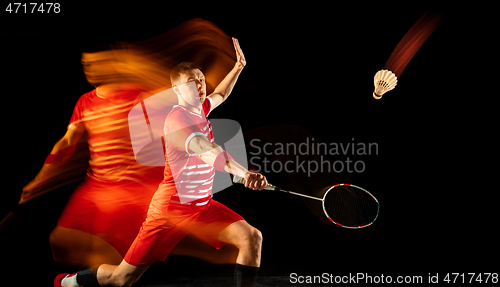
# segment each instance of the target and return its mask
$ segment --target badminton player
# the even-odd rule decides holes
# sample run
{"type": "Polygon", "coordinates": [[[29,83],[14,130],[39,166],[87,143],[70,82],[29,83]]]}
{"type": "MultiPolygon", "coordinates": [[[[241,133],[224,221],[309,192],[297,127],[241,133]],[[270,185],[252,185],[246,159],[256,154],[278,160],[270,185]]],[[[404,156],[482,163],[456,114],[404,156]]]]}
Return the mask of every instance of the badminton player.
{"type": "Polygon", "coordinates": [[[130,247],[122,262],[118,265],[101,264],[74,274],[61,274],[56,277],[53,285],[66,287],[85,286],[131,286],[155,261],[163,261],[178,242],[185,236],[190,233],[219,249],[228,242],[238,248],[235,271],[235,282],[237,286],[251,286],[260,265],[262,234],[249,224],[238,214],[213,199],[211,190],[213,182],[214,170],[231,173],[246,178],[245,186],[255,190],[261,190],[267,186],[267,180],[263,175],[249,171],[239,164],[226,152],[214,142],[210,123],[207,117],[209,113],[227,99],[243,68],[246,64],[245,58],[237,40],[233,38],[237,59],[235,66],[218,86],[212,94],[207,97],[204,73],[194,64],[186,62],[180,64],[171,71],[171,82],[178,99],[178,105],[174,106],[165,121],[165,135],[166,163],[163,180],[160,184],[151,201],[147,216],[135,240],[130,247]]]}

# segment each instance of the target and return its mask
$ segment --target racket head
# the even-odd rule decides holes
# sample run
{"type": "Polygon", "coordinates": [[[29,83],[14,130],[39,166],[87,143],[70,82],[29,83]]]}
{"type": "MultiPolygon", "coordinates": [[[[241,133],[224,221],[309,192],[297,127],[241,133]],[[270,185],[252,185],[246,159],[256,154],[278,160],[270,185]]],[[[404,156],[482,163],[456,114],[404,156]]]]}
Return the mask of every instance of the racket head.
{"type": "Polygon", "coordinates": [[[338,184],[329,188],[324,195],[322,201],[323,210],[328,219],[333,223],[344,228],[355,229],[363,228],[371,225],[377,219],[379,211],[379,202],[371,193],[364,189],[355,185],[347,184],[338,184]]]}

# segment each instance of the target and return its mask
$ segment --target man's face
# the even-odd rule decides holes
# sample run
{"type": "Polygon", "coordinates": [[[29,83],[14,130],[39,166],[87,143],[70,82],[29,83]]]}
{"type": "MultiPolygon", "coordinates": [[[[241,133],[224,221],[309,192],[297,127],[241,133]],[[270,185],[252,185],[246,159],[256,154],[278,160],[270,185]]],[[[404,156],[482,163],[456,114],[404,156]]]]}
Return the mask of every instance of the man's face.
{"type": "Polygon", "coordinates": [[[185,72],[181,74],[178,80],[173,86],[178,89],[177,93],[181,95],[184,99],[184,100],[193,105],[195,105],[198,100],[198,104],[204,102],[206,98],[206,86],[205,77],[203,73],[198,69],[194,69],[185,72]],[[195,84],[197,90],[197,94],[192,92],[192,85],[185,85],[188,83],[195,84]]]}
{"type": "Polygon", "coordinates": [[[113,55],[111,51],[100,51],[102,52],[90,53],[83,53],[82,56],[81,61],[85,75],[90,84],[97,85],[104,80],[109,80],[116,77],[116,71],[113,64],[116,64],[116,60],[113,55]]]}

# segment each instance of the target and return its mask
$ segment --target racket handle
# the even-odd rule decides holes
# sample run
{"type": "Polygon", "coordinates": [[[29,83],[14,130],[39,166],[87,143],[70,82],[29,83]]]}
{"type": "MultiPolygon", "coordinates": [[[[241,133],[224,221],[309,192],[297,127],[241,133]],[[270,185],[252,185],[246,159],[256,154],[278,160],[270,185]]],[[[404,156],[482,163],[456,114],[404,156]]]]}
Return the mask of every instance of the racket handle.
{"type": "MultiPolygon", "coordinates": [[[[244,184],[245,180],[245,179],[239,176],[235,175],[233,175],[233,182],[235,183],[244,184]]],[[[270,184],[269,184],[263,189],[268,190],[272,190],[277,191],[288,192],[286,191],[281,189],[270,184]]]]}
{"type": "MultiPolygon", "coordinates": [[[[321,201],[324,199],[302,194],[286,190],[284,190],[270,184],[263,189],[268,190],[279,191],[284,192],[290,194],[297,195],[299,196],[317,200],[321,201]]],[[[235,175],[233,175],[233,182],[236,183],[244,184],[245,179],[239,176],[235,175]]]]}

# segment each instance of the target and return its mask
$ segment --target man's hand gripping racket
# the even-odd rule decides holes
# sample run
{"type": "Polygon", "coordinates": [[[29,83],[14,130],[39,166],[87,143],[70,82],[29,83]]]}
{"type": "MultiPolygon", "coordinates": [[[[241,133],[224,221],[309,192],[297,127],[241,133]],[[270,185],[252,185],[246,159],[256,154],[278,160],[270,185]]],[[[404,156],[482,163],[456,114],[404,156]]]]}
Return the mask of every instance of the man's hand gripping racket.
{"type": "Polygon", "coordinates": [[[238,183],[244,184],[245,187],[255,190],[259,190],[266,189],[269,185],[265,176],[259,173],[249,172],[247,172],[244,178],[234,175],[233,180],[234,182],[234,177],[238,177],[241,181],[238,183]]]}
{"type": "MultiPolygon", "coordinates": [[[[337,225],[345,228],[356,229],[366,227],[372,224],[378,216],[379,210],[379,202],[370,192],[360,187],[349,184],[339,184],[331,186],[325,193],[322,198],[302,194],[285,190],[269,184],[262,189],[269,190],[279,191],[321,201],[324,213],[331,222],[337,225]]],[[[233,182],[247,185],[244,178],[234,175],[233,182]]]]}

